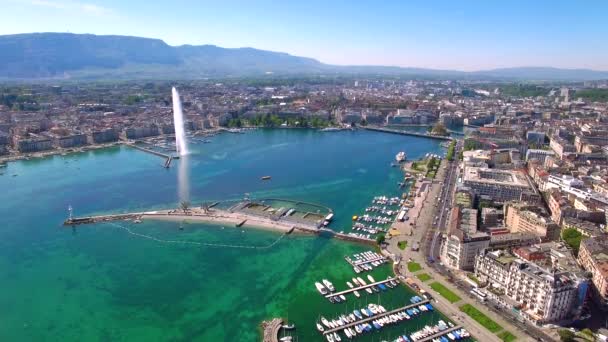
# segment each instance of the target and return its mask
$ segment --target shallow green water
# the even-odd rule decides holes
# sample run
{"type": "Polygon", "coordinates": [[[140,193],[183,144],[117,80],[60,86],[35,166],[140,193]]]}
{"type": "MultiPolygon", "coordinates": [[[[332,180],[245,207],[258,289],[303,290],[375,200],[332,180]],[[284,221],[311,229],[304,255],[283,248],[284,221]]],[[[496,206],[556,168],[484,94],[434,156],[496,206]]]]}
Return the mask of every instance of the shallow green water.
{"type": "MultiPolygon", "coordinates": [[[[312,284],[323,277],[332,280],[338,289],[346,289],[345,281],[355,275],[343,260],[344,255],[370,249],[364,246],[314,236],[287,236],[268,249],[222,248],[159,242],[131,235],[113,224],[82,226],[75,230],[61,227],[69,205],[73,206],[75,215],[122,212],[176,206],[179,191],[177,181],[182,163],[166,171],[159,157],[123,147],[86,153],[11,163],[0,177],[0,291],[0,341],[257,341],[260,320],[277,316],[287,317],[296,324],[299,341],[322,341],[313,324],[320,314],[330,317],[339,312],[379,301],[388,308],[404,305],[411,295],[405,288],[363,298],[357,304],[351,295],[346,304],[333,305],[320,297],[312,284]]],[[[191,146],[194,151],[188,162],[189,192],[193,202],[240,198],[247,192],[253,197],[276,197],[321,203],[334,209],[337,218],[332,228],[342,230],[350,227],[350,217],[364,209],[375,195],[397,195],[401,174],[389,165],[398,151],[405,150],[411,158],[440,151],[439,141],[371,132],[337,132],[327,133],[305,130],[260,130],[242,134],[223,134],[212,138],[212,143],[191,146]],[[272,175],[272,181],[260,182],[262,175],[272,175]]],[[[139,225],[119,224],[137,232],[167,240],[181,240],[250,246],[267,246],[281,236],[275,232],[187,223],[181,231],[178,223],[147,221],[139,225]]],[[[426,314],[424,318],[357,339],[361,341],[375,341],[423,326],[428,319],[439,320],[439,315],[426,314]]],[[[372,273],[377,280],[390,274],[387,266],[372,273]]]]}

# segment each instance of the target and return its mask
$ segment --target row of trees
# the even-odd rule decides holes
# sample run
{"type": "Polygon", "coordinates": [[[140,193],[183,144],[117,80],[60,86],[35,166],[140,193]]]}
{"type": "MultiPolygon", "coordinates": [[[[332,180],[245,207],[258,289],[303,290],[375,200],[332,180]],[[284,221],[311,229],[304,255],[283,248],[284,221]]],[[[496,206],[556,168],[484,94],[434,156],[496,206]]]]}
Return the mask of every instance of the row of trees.
{"type": "Polygon", "coordinates": [[[454,159],[454,155],[455,151],[456,142],[455,140],[451,142],[448,148],[447,154],[446,157],[447,160],[451,161],[454,159]]]}
{"type": "Polygon", "coordinates": [[[238,128],[246,126],[265,127],[279,127],[285,123],[288,127],[317,128],[321,128],[326,127],[331,124],[331,122],[322,118],[315,116],[311,118],[303,117],[298,117],[283,119],[279,118],[277,115],[269,114],[262,115],[259,115],[250,119],[235,118],[230,120],[228,124],[229,127],[236,127],[238,128]]]}

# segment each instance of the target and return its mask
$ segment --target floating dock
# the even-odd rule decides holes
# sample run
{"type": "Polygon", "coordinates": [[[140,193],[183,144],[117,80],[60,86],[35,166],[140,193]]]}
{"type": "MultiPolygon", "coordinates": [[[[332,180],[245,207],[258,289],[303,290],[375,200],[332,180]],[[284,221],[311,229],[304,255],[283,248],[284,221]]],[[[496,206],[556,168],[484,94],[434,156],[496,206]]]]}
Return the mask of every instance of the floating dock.
{"type": "Polygon", "coordinates": [[[439,332],[435,334],[431,335],[428,336],[418,340],[415,342],[423,342],[430,341],[436,338],[446,335],[451,332],[456,330],[463,329],[461,328],[463,327],[458,325],[439,332]]]}
{"type": "Polygon", "coordinates": [[[364,290],[371,287],[379,284],[383,284],[395,280],[393,281],[399,282],[398,278],[392,277],[394,278],[389,278],[384,280],[372,283],[354,288],[350,288],[346,290],[340,292],[330,293],[324,296],[327,298],[348,294],[357,290],[364,290]]]}
{"type": "Polygon", "coordinates": [[[322,335],[326,335],[332,333],[341,331],[347,328],[353,327],[359,324],[370,322],[392,314],[394,314],[412,308],[416,308],[421,305],[429,303],[430,301],[426,300],[413,304],[409,305],[396,309],[385,312],[384,313],[376,314],[370,317],[366,317],[360,320],[346,324],[342,326],[324,331],[322,335]]]}
{"type": "Polygon", "coordinates": [[[354,260],[354,261],[349,258],[345,258],[346,261],[354,267],[357,266],[374,262],[376,261],[385,262],[387,258],[383,256],[379,256],[381,257],[378,257],[370,259],[362,259],[354,260]]]}

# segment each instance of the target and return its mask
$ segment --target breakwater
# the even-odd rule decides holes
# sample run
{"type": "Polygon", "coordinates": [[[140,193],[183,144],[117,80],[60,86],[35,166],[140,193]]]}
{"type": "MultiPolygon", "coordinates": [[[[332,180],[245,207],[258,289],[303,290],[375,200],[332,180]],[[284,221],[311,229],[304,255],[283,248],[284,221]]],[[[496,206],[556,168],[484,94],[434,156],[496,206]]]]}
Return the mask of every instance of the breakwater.
{"type": "Polygon", "coordinates": [[[429,134],[411,132],[391,129],[379,127],[371,126],[360,127],[366,130],[388,133],[401,135],[414,136],[433,139],[442,140],[453,140],[453,138],[444,136],[433,135],[429,134]]]}

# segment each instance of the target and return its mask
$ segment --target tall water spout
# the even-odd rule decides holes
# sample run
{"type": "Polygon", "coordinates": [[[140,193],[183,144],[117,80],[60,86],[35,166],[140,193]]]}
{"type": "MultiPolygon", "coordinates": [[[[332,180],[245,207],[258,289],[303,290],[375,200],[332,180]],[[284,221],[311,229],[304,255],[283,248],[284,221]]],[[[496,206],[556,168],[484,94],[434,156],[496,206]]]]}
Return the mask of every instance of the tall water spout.
{"type": "Polygon", "coordinates": [[[172,89],[172,97],[173,107],[174,123],[176,143],[176,151],[178,155],[183,156],[187,154],[188,152],[185,135],[182,109],[181,102],[177,89],[174,86],[172,89]]]}

